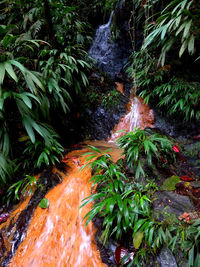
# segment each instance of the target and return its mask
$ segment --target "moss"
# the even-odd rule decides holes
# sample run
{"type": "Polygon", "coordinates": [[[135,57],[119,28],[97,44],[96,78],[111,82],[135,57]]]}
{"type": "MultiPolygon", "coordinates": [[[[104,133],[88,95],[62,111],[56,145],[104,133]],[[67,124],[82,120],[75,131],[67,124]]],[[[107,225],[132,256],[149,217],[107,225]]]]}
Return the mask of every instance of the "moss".
{"type": "Polygon", "coordinates": [[[162,185],[161,188],[161,190],[170,191],[172,191],[176,189],[175,186],[177,183],[181,181],[179,177],[174,175],[172,176],[171,177],[166,179],[162,185]]]}
{"type": "Polygon", "coordinates": [[[192,144],[189,144],[184,147],[185,153],[187,156],[192,157],[192,158],[197,156],[198,154],[199,152],[200,154],[200,141],[198,142],[196,142],[192,144]]]}

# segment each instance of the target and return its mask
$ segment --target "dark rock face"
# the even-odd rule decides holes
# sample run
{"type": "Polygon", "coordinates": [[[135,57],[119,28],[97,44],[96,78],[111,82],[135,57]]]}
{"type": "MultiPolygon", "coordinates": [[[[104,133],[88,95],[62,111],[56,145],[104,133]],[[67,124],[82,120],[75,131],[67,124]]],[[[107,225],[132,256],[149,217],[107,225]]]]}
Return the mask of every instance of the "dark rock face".
{"type": "Polygon", "coordinates": [[[154,202],[154,210],[160,212],[162,212],[165,207],[167,207],[165,211],[171,213],[175,214],[177,217],[181,215],[185,212],[190,212],[195,211],[194,207],[188,196],[186,196],[180,195],[170,191],[163,191],[165,192],[160,192],[156,193],[156,194],[158,198],[159,199],[154,202]]]}
{"type": "Polygon", "coordinates": [[[111,132],[116,124],[117,124],[123,115],[126,114],[126,105],[129,101],[129,98],[130,84],[126,83],[124,85],[125,90],[124,95],[121,95],[119,101],[119,105],[117,106],[113,106],[107,109],[102,106],[104,105],[101,105],[94,110],[88,110],[88,115],[87,113],[88,118],[86,127],[85,129],[88,134],[90,139],[94,139],[99,140],[106,139],[111,136],[111,132]]]}

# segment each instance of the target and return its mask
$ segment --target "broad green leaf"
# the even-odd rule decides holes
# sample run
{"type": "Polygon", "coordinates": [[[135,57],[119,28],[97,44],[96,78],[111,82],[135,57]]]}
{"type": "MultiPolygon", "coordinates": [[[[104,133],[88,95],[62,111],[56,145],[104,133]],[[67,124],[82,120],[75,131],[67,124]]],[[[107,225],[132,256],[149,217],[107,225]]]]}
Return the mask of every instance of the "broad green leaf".
{"type": "Polygon", "coordinates": [[[44,209],[49,208],[49,200],[46,198],[44,198],[40,201],[39,206],[40,207],[44,209]]]}
{"type": "Polygon", "coordinates": [[[139,249],[140,246],[142,242],[144,236],[144,232],[137,232],[134,236],[133,242],[135,249],[139,249]]]}
{"type": "Polygon", "coordinates": [[[30,117],[24,116],[22,120],[24,126],[26,130],[28,135],[30,138],[33,144],[34,142],[35,144],[35,136],[32,125],[32,119],[28,118],[30,117]]]}
{"type": "Polygon", "coordinates": [[[3,84],[4,79],[5,75],[5,63],[0,63],[0,85],[3,84]]]}
{"type": "Polygon", "coordinates": [[[14,82],[18,82],[18,79],[16,75],[10,62],[8,61],[6,62],[5,63],[5,68],[10,77],[14,80],[16,81],[14,82]]]}

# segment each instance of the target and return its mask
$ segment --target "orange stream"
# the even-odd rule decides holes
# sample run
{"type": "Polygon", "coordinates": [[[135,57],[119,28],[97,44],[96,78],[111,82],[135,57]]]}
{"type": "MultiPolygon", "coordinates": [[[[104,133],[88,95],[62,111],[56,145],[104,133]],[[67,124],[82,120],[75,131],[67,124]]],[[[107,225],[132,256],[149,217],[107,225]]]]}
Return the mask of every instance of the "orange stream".
{"type": "Polygon", "coordinates": [[[127,132],[134,131],[135,127],[139,128],[143,130],[147,127],[153,128],[154,126],[154,117],[153,110],[150,109],[147,104],[144,103],[143,99],[137,96],[132,99],[127,106],[127,109],[128,113],[123,117],[121,119],[117,125],[115,127],[110,139],[109,138],[109,142],[114,142],[117,138],[126,133],[121,132],[117,132],[123,130],[127,132]]]}
{"type": "MultiPolygon", "coordinates": [[[[37,208],[28,229],[24,240],[19,247],[9,266],[16,267],[58,267],[66,266],[73,267],[89,267],[98,266],[96,267],[106,266],[101,260],[99,251],[97,249],[95,242],[95,234],[96,230],[91,222],[86,228],[82,219],[86,213],[90,210],[92,204],[79,209],[82,200],[91,194],[91,186],[89,182],[91,175],[90,169],[85,169],[79,171],[80,167],[84,164],[84,158],[80,156],[88,150],[88,149],[77,151],[73,151],[67,155],[67,174],[63,175],[64,181],[51,190],[46,196],[50,203],[48,209],[37,208]]],[[[89,144],[98,147],[104,152],[109,146],[106,142],[101,142],[90,142],[89,144]]],[[[119,159],[121,152],[118,148],[114,147],[112,152],[110,153],[114,160],[119,159]]]]}
{"type": "MultiPolygon", "coordinates": [[[[95,267],[107,266],[101,262],[100,254],[95,243],[95,228],[91,222],[86,228],[82,220],[85,215],[91,208],[92,203],[79,210],[82,200],[91,194],[91,185],[89,182],[91,175],[91,170],[86,168],[80,171],[80,167],[83,166],[85,158],[81,156],[89,150],[87,149],[70,152],[66,157],[67,161],[66,164],[67,174],[65,175],[54,168],[54,172],[59,172],[63,178],[63,182],[51,190],[46,196],[49,201],[49,208],[45,209],[37,208],[34,213],[33,218],[29,226],[24,240],[19,247],[9,266],[10,267],[74,267],[95,267]]],[[[154,126],[154,120],[153,111],[145,104],[141,98],[136,97],[127,105],[128,112],[120,121],[114,130],[110,140],[112,144],[102,141],[92,141],[87,143],[100,149],[103,154],[109,147],[113,149],[109,152],[115,163],[121,156],[122,151],[113,143],[122,133],[115,133],[119,130],[133,131],[135,126],[142,129],[154,126]]],[[[29,197],[12,214],[8,221],[0,226],[0,231],[3,226],[7,229],[10,222],[16,219],[29,202],[29,197]]],[[[123,94],[123,84],[117,83],[117,89],[123,94]]],[[[7,239],[7,248],[10,243],[7,239]]]]}

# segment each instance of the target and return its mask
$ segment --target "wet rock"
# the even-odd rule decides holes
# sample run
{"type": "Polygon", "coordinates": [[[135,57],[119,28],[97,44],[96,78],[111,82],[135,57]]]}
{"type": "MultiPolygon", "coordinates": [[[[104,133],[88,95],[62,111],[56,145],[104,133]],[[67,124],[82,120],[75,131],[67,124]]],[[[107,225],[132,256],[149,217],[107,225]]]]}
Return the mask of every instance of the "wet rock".
{"type": "Polygon", "coordinates": [[[98,231],[96,235],[96,241],[98,248],[100,252],[101,258],[103,263],[107,264],[106,265],[111,267],[116,266],[115,256],[115,251],[118,245],[116,241],[115,241],[111,238],[107,241],[105,245],[103,245],[101,239],[102,231],[98,231]]]}
{"type": "Polygon", "coordinates": [[[102,25],[97,29],[95,37],[93,44],[90,49],[88,54],[93,58],[96,60],[96,64],[98,68],[102,71],[107,73],[110,77],[114,79],[116,75],[120,76],[119,74],[122,70],[123,66],[127,60],[128,57],[130,53],[128,49],[126,49],[127,47],[119,45],[122,38],[120,34],[118,37],[118,42],[116,42],[112,40],[111,31],[111,25],[112,21],[113,13],[112,13],[109,20],[107,24],[102,25]]]}
{"type": "Polygon", "coordinates": [[[156,193],[158,199],[154,202],[154,211],[156,211],[160,213],[161,215],[165,207],[165,211],[171,213],[175,214],[178,218],[183,212],[191,212],[195,210],[195,209],[189,197],[187,196],[180,195],[173,192],[170,192],[166,191],[164,192],[160,192],[156,193]]]}
{"type": "Polygon", "coordinates": [[[178,267],[178,266],[176,262],[175,258],[172,253],[171,250],[166,247],[163,247],[160,252],[158,256],[157,257],[157,261],[159,262],[160,266],[161,267],[178,267]]]}
{"type": "Polygon", "coordinates": [[[194,188],[200,188],[200,181],[194,181],[189,184],[194,188]]]}

